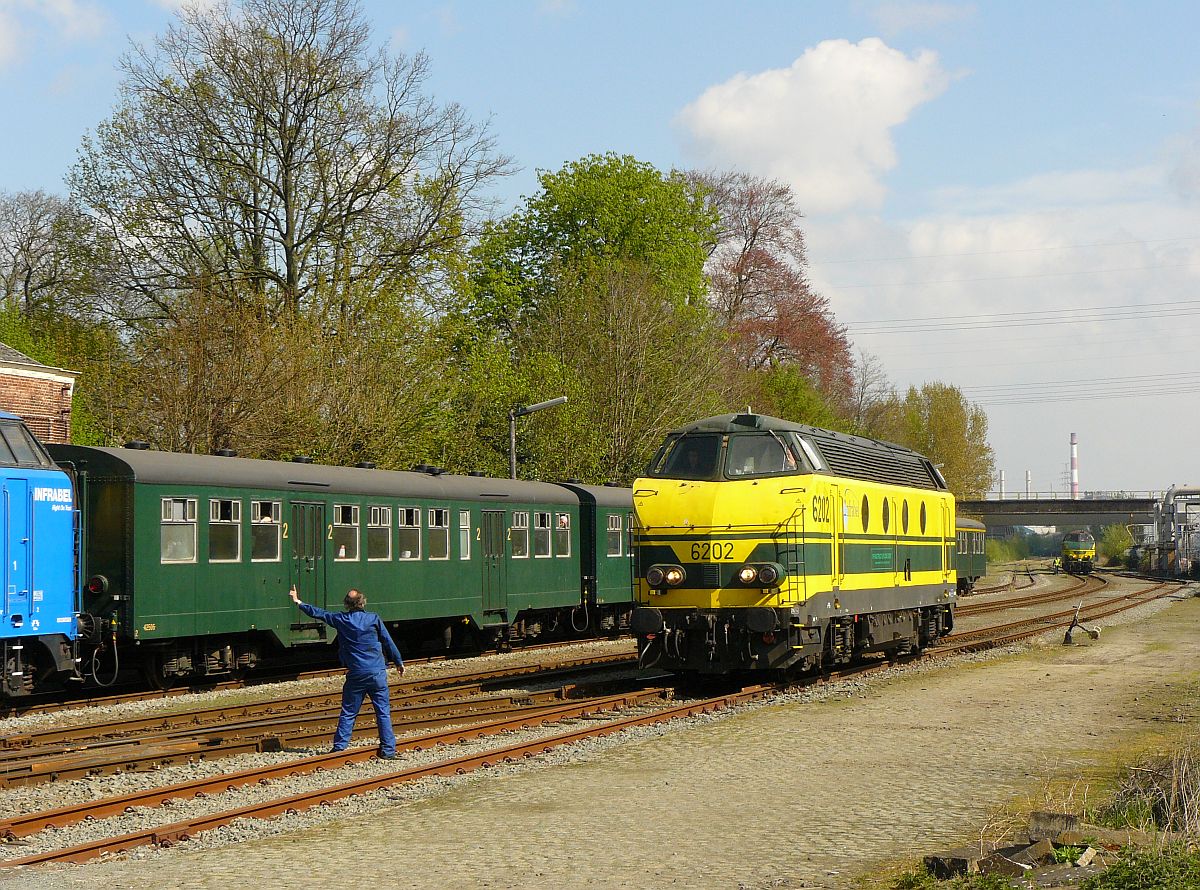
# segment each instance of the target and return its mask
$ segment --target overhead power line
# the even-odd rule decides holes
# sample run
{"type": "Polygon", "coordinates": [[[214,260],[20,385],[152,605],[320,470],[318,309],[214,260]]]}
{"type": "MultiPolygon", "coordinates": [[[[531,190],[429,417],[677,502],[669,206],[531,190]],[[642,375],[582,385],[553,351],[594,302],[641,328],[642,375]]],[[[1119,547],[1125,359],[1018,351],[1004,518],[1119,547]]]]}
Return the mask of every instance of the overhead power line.
{"type": "Polygon", "coordinates": [[[849,333],[856,336],[903,333],[952,332],[1053,325],[1184,317],[1200,314],[1200,300],[1190,300],[1109,306],[1071,307],[1017,312],[948,316],[932,316],[904,319],[889,319],[846,324],[849,333]]]}
{"type": "Polygon", "coordinates": [[[852,258],[837,260],[825,260],[818,264],[822,266],[909,261],[914,260],[1006,255],[1015,254],[1040,253],[1103,247],[1145,245],[1197,240],[1196,236],[1158,239],[1145,239],[1088,243],[981,251],[943,253],[871,258],[852,258]]]}

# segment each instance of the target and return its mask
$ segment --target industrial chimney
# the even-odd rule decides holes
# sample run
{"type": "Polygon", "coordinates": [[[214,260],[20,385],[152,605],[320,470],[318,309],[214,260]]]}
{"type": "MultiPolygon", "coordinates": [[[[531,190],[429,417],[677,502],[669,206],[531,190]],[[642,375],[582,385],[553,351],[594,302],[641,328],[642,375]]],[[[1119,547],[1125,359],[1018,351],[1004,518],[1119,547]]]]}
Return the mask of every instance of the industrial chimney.
{"type": "Polygon", "coordinates": [[[1073,431],[1070,435],[1070,444],[1071,448],[1070,455],[1071,487],[1071,499],[1076,500],[1079,496],[1078,450],[1077,445],[1077,435],[1073,431]]]}

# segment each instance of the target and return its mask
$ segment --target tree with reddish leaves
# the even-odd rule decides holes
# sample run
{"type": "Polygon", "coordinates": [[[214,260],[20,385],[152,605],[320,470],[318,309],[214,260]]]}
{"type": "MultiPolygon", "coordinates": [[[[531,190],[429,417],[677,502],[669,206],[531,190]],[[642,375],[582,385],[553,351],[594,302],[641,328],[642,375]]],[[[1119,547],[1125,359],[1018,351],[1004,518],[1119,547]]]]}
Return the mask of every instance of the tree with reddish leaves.
{"type": "Polygon", "coordinates": [[[710,299],[730,332],[739,364],[752,373],[783,365],[800,371],[833,407],[847,406],[852,393],[854,362],[844,326],[837,323],[826,298],[812,289],[806,275],[807,263],[804,236],[799,224],[802,215],[790,186],[738,172],[692,174],[695,185],[707,193],[720,218],[720,232],[706,267],[710,282],[710,299]]]}

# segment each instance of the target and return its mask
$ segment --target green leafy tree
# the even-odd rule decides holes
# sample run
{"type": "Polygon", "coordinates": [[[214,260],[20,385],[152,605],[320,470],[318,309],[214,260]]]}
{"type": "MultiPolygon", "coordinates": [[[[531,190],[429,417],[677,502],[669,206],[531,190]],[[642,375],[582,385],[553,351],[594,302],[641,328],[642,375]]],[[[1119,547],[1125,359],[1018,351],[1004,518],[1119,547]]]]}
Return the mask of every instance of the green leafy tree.
{"type": "Polygon", "coordinates": [[[882,437],[907,446],[925,455],[938,465],[951,490],[960,498],[981,497],[990,487],[994,472],[994,452],[987,439],[988,423],[986,414],[980,407],[969,402],[957,386],[941,383],[925,383],[919,389],[911,386],[897,408],[894,429],[882,431],[882,437]]]}
{"type": "Polygon", "coordinates": [[[653,166],[626,155],[591,155],[556,172],[539,174],[540,190],[516,213],[489,229],[473,254],[468,310],[475,319],[508,333],[514,332],[527,312],[534,311],[559,288],[576,286],[615,261],[637,264],[654,284],[657,292],[680,305],[699,305],[705,296],[704,261],[715,236],[716,216],[682,174],[663,174],[653,166]]]}
{"type": "Polygon", "coordinates": [[[1121,525],[1110,525],[1103,527],[1097,542],[1098,554],[1106,560],[1109,565],[1120,564],[1128,551],[1134,545],[1133,537],[1127,526],[1121,525]]]}

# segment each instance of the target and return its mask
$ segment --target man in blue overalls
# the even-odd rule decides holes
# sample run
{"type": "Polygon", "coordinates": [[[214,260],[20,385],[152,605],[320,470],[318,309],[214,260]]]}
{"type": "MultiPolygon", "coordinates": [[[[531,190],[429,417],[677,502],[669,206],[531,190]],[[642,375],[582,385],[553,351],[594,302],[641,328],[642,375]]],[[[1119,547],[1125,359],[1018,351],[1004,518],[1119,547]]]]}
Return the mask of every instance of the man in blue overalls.
{"type": "Polygon", "coordinates": [[[404,667],[400,652],[377,614],[365,611],[366,597],[357,590],[352,588],[344,598],[345,612],[335,613],[301,602],[294,584],[290,590],[290,597],[306,615],[324,622],[337,630],[340,663],[347,669],[338,724],[333,741],[333,753],[345,750],[348,746],[364,696],[369,697],[375,712],[380,744],[379,756],[384,759],[395,758],[396,743],[391,720],[385,651],[403,675],[404,667]]]}

